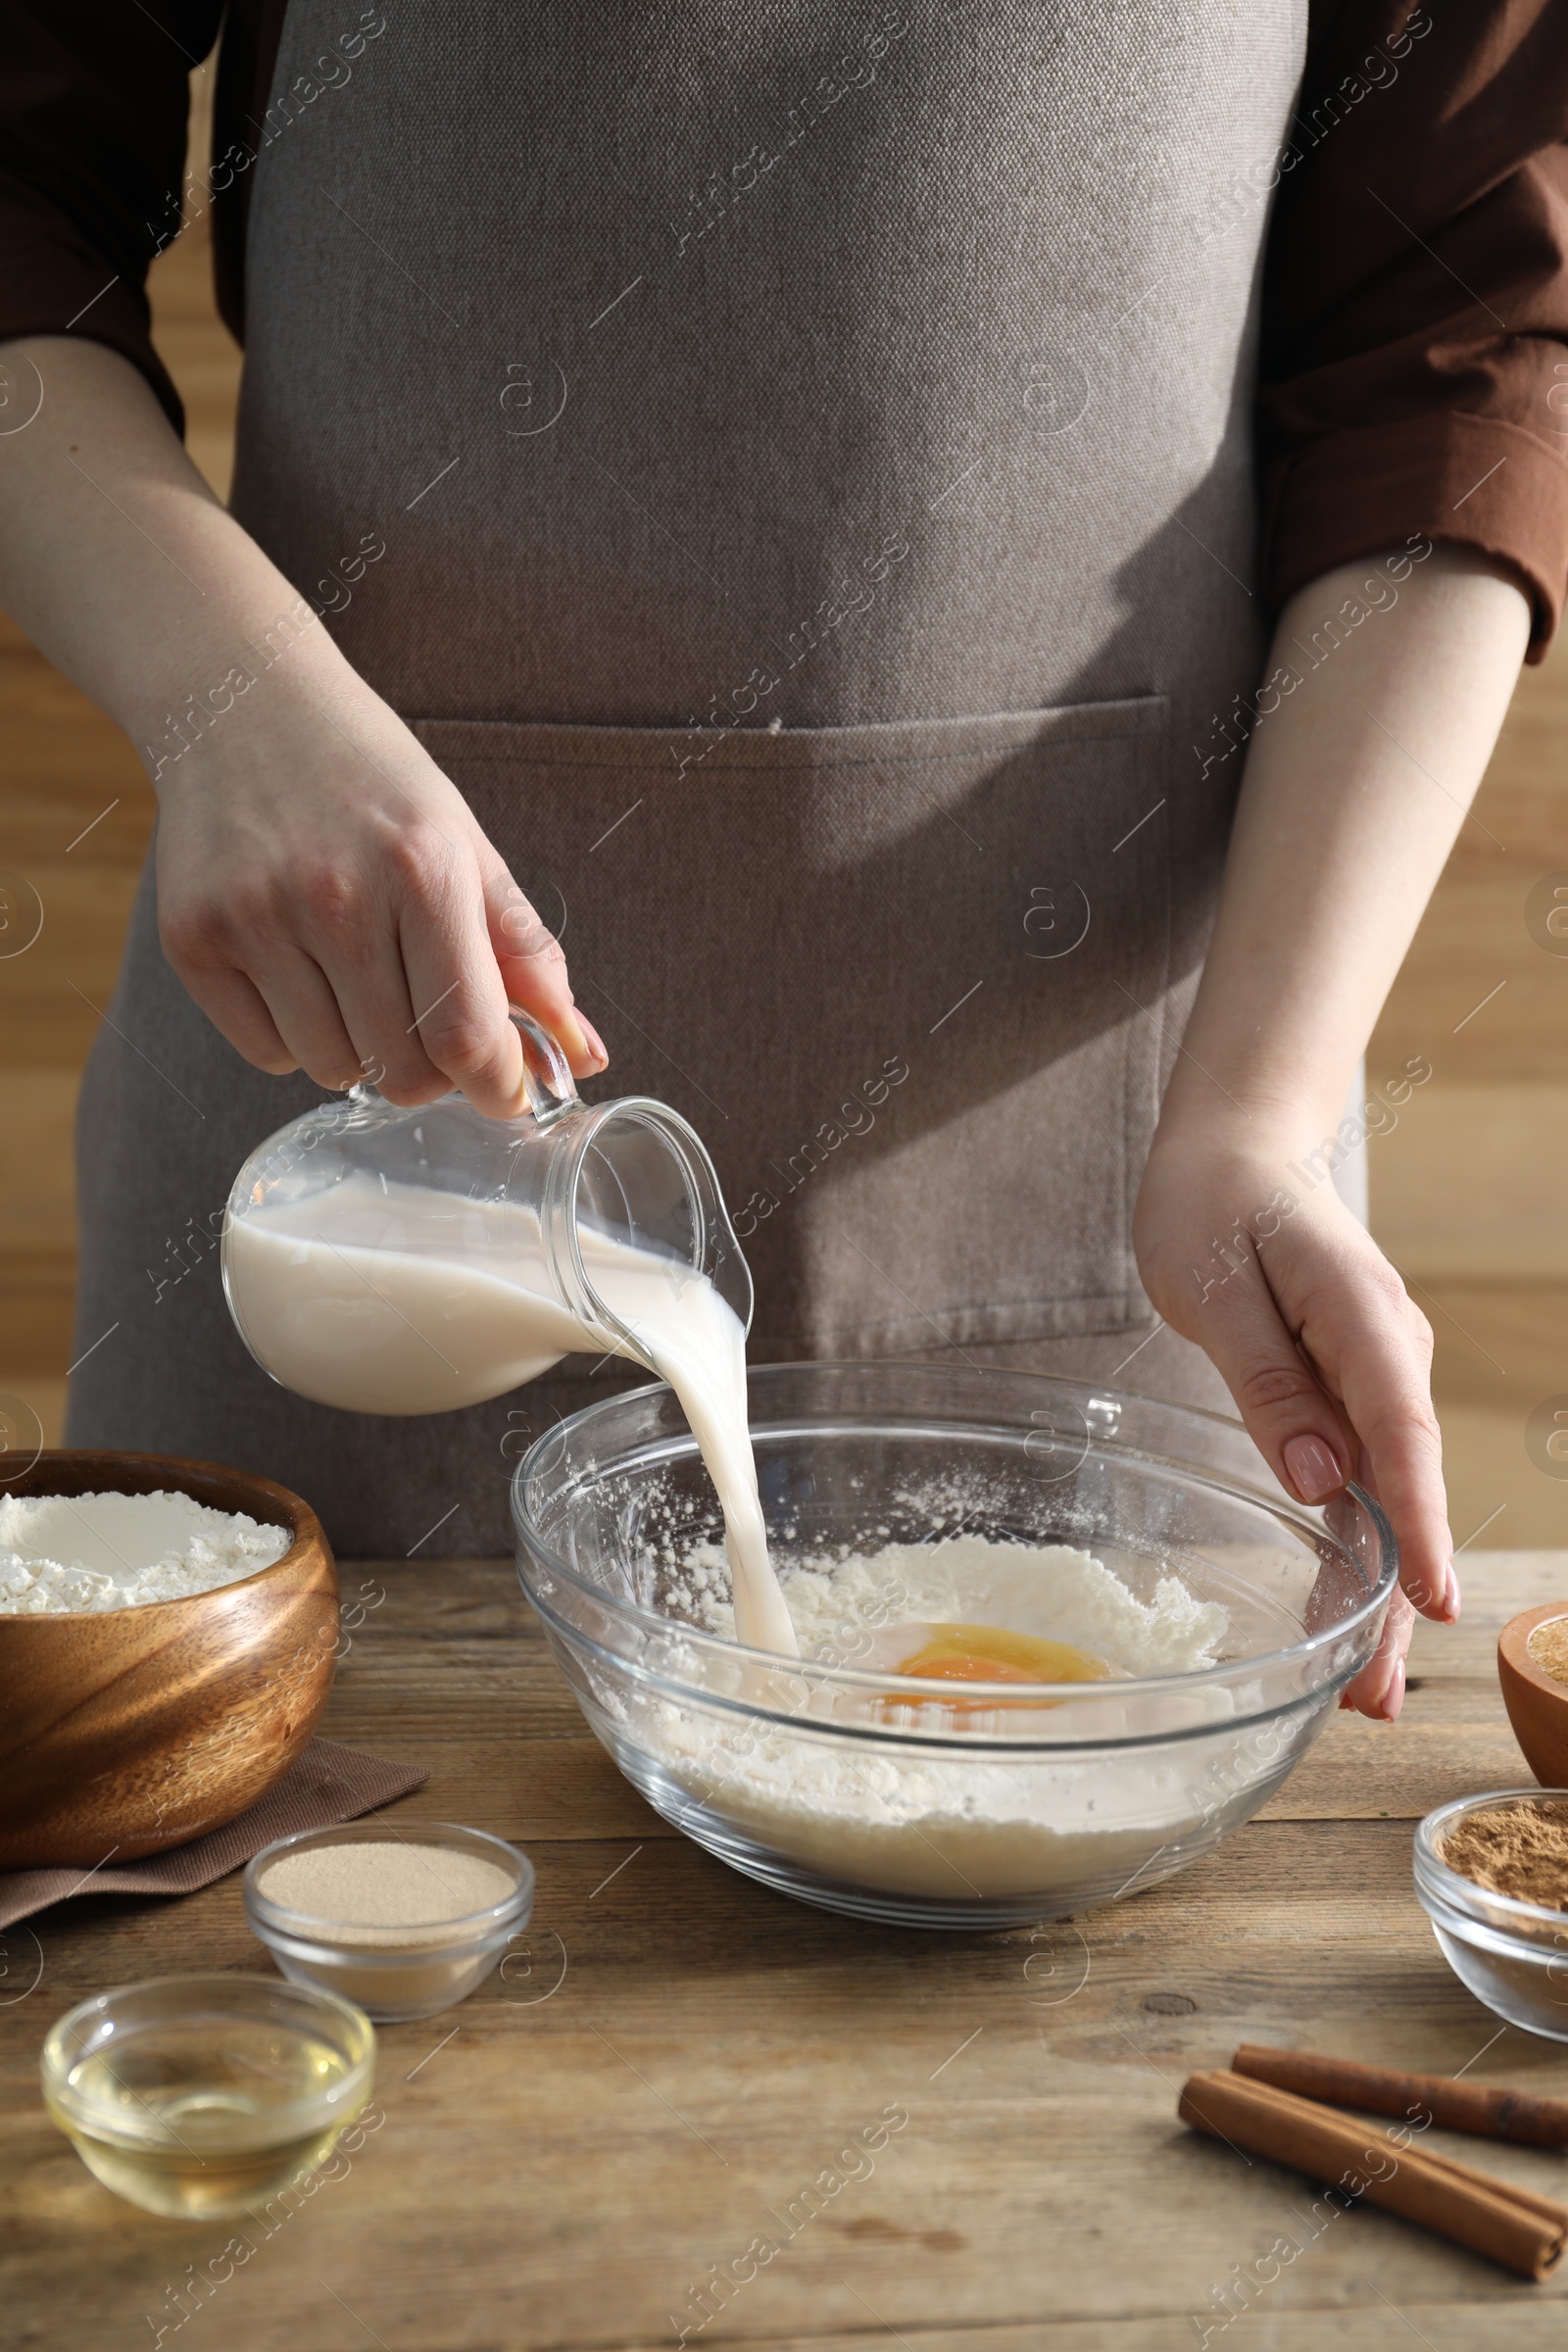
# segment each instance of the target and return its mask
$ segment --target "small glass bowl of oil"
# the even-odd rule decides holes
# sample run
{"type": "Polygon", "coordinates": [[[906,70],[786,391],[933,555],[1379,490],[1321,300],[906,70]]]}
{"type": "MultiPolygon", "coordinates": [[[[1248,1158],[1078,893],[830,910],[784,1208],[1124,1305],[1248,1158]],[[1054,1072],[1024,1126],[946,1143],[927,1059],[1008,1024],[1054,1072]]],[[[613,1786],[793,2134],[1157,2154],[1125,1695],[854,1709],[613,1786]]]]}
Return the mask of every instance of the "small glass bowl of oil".
{"type": "Polygon", "coordinates": [[[90,2171],[113,2191],[150,2212],[178,2219],[237,2214],[319,2166],[368,2101],[373,2077],[376,2035],[368,2018],[354,2003],[321,1989],[242,1974],[195,1974],[164,1978],[101,1992],[56,2022],[43,2044],[41,2071],[44,2104],[90,2171]]]}

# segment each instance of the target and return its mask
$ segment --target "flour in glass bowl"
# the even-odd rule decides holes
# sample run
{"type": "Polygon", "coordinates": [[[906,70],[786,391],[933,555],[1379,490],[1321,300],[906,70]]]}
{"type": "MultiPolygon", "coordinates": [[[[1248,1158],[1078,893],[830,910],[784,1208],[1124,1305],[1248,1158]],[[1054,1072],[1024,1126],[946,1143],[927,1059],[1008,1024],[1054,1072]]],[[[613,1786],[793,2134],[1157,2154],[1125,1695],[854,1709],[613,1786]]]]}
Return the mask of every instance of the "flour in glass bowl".
{"type": "Polygon", "coordinates": [[[280,1559],[294,1541],[289,1530],[200,1504],[182,1493],[160,1491],[138,1494],[112,1494],[0,1497],[0,1615],[96,1613],[189,1597],[248,1578],[280,1559]]]}
{"type": "MultiPolygon", "coordinates": [[[[1200,1824],[1204,1802],[1180,1760],[1131,1754],[1011,1753],[999,1741],[962,1752],[847,1736],[827,1719],[838,1695],[815,1691],[791,1725],[648,1696],[634,1702],[633,1736],[696,1799],[770,1851],[841,1884],[945,1900],[1036,1892],[1139,1869],[1163,1839],[1173,1843],[1200,1824]]],[[[890,1544],[874,1553],[781,1566],[781,1583],[805,1660],[892,1671],[903,1628],[964,1620],[1074,1644],[1102,1664],[1113,1682],[1200,1672],[1213,1664],[1230,1623],[1223,1606],[1199,1599],[1175,1574],[1162,1575],[1145,1603],[1104,1564],[1073,1546],[996,1544],[969,1534],[926,1544],[890,1544]]],[[[668,1602],[702,1630],[734,1639],[727,1571],[718,1545],[696,1545],[667,1581],[668,1602]]],[[[766,1702],[772,1669],[746,1668],[735,1693],[766,1702]]],[[[898,1712],[904,1729],[919,1730],[918,1707],[898,1712]]],[[[960,1695],[952,1684],[930,1688],[946,1703],[960,1695]]],[[[1216,1722],[1230,1707],[1218,1691],[1211,1700],[1216,1722]]]]}
{"type": "MultiPolygon", "coordinates": [[[[865,1654],[873,1639],[900,1622],[979,1622],[1076,1645],[1103,1661],[1117,1679],[1193,1672],[1210,1665],[1230,1620],[1218,1603],[1199,1601],[1173,1573],[1159,1578],[1151,1603],[1142,1603],[1121,1579],[1091,1554],[1071,1546],[1001,1544],[970,1534],[928,1544],[890,1543],[875,1552],[782,1566],[779,1579],[804,1658],[890,1668],[865,1654]]],[[[735,1639],[727,1566],[720,1546],[703,1543],[689,1551],[675,1585],[702,1629],[735,1639]]]]}

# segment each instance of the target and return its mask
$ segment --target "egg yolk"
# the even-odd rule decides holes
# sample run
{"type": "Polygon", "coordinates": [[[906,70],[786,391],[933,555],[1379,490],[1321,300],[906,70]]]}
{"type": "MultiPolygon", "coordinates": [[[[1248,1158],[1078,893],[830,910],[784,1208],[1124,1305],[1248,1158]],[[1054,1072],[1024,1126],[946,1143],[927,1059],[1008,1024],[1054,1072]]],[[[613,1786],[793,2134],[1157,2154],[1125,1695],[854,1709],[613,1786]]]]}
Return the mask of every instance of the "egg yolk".
{"type": "Polygon", "coordinates": [[[892,1668],[900,1675],[928,1680],[1030,1684],[1107,1680],[1108,1667],[1074,1645],[984,1625],[947,1623],[931,1625],[925,1644],[892,1668]]]}

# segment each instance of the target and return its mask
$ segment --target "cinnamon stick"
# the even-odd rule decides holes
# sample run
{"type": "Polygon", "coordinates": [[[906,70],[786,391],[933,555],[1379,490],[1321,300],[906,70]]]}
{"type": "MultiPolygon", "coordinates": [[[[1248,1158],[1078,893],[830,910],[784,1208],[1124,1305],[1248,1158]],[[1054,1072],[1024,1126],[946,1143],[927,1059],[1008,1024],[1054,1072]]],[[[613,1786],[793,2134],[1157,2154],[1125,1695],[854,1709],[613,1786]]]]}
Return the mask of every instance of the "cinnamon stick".
{"type": "Polygon", "coordinates": [[[1182,2121],[1242,2150],[1260,2155],[1337,2186],[1343,2194],[1381,2206],[1537,2281],[1547,2277],[1561,2259],[1568,2236],[1568,2207],[1425,2151],[1399,2146],[1390,2136],[1287,2091],[1232,2072],[1194,2074],[1183,2087],[1178,2111],[1182,2121]]]}
{"type": "Polygon", "coordinates": [[[1348,2060],[1257,2045],[1242,2045],[1232,2058],[1233,2071],[1335,2107],[1352,2108],[1425,2124],[1430,2122],[1475,2135],[1540,2146],[1568,2146],[1568,2100],[1535,2096],[1503,2088],[1467,2083],[1454,2078],[1403,2073],[1348,2060]]]}
{"type": "MultiPolygon", "coordinates": [[[[1502,2196],[1559,2227],[1568,2219],[1568,2206],[1555,2199],[1483,2172],[1425,2147],[1407,2151],[1419,2155],[1422,2166],[1442,2171],[1490,2195],[1502,2196]]],[[[1250,2086],[1262,2096],[1274,2099],[1284,2111],[1294,2111],[1314,2103],[1257,2081],[1250,2086]]],[[[1397,2155],[1406,2152],[1404,2145],[1386,2134],[1376,2135],[1380,2143],[1397,2155]]],[[[1348,2129],[1364,2137],[1369,2136],[1366,2127],[1351,2125],[1348,2129]]],[[[1327,2120],[1337,2124],[1342,2119],[1329,2114],[1327,2120]]]]}

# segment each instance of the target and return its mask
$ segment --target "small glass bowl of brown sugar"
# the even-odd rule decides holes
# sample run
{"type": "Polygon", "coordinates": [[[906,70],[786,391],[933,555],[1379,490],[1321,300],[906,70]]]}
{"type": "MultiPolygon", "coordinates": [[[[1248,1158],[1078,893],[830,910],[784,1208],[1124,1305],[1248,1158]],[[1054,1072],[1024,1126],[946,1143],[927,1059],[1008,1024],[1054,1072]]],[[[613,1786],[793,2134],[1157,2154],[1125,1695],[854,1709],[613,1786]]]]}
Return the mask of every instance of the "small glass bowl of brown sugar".
{"type": "Polygon", "coordinates": [[[378,2023],[430,2016],[466,1998],[494,1970],[531,1916],[535,1873],[526,1855],[498,1837],[452,1824],[371,1822],[315,1830],[280,1838],[258,1853],[246,1868],[243,1885],[247,1920],[285,1976],[295,1983],[321,1986],[354,2002],[378,2023]]]}
{"type": "Polygon", "coordinates": [[[1450,1803],[1428,1815],[1415,1833],[1414,1865],[1415,1888],[1446,1958],[1467,1988],[1494,2013],[1535,2034],[1568,2042],[1568,1789],[1535,1788],[1494,1791],[1450,1803]]]}

